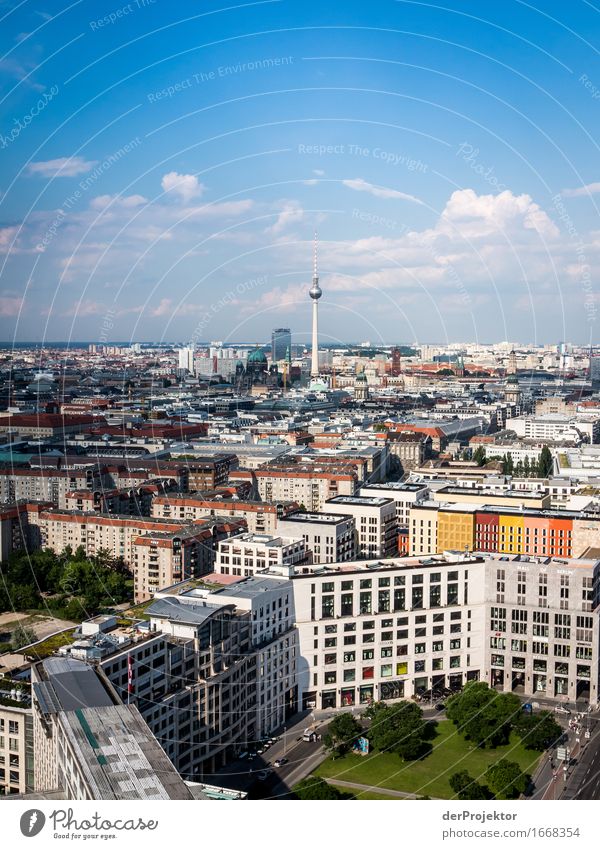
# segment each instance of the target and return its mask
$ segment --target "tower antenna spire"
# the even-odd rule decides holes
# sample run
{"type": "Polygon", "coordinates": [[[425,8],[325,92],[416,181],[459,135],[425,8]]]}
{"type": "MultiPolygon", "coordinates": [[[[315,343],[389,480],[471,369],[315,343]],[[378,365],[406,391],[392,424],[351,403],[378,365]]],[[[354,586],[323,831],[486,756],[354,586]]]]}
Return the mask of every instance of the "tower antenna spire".
{"type": "Polygon", "coordinates": [[[322,291],[319,285],[317,258],[317,234],[315,230],[314,237],[313,264],[313,272],[312,285],[309,291],[309,295],[312,301],[312,345],[311,368],[311,375],[314,379],[319,377],[318,340],[318,301],[322,295],[322,291]]]}

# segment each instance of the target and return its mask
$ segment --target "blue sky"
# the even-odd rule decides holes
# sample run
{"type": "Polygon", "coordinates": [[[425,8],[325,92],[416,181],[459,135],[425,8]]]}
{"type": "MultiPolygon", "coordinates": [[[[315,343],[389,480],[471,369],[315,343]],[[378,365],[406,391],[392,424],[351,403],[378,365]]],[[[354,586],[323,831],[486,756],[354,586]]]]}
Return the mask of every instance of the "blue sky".
{"type": "Polygon", "coordinates": [[[2,340],[264,341],[274,326],[290,325],[298,342],[308,339],[312,235],[318,229],[322,288],[321,329],[324,340],[421,343],[451,341],[596,342],[599,227],[600,16],[590,2],[520,2],[394,2],[310,4],[288,0],[253,3],[81,2],[25,3],[0,3],[0,332],[2,340]]]}

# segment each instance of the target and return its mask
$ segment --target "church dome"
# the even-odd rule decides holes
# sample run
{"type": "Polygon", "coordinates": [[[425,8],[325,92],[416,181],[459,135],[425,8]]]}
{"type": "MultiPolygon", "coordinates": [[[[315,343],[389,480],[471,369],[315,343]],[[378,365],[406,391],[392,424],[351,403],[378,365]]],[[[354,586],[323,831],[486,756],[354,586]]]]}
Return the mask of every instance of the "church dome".
{"type": "Polygon", "coordinates": [[[267,364],[267,358],[264,352],[260,348],[256,348],[255,350],[251,351],[247,358],[247,363],[258,364],[267,364]]]}

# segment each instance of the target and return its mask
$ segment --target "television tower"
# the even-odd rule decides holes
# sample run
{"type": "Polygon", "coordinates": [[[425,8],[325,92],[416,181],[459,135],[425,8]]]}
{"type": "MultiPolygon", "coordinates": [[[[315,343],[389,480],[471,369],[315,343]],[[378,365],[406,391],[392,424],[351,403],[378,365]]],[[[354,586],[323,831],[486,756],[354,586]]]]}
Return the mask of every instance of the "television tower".
{"type": "Polygon", "coordinates": [[[312,378],[318,378],[319,374],[318,339],[318,301],[322,295],[322,291],[319,285],[319,281],[317,265],[317,234],[315,231],[314,238],[314,247],[313,270],[312,285],[309,291],[310,298],[312,299],[312,342],[311,375],[312,378]]]}

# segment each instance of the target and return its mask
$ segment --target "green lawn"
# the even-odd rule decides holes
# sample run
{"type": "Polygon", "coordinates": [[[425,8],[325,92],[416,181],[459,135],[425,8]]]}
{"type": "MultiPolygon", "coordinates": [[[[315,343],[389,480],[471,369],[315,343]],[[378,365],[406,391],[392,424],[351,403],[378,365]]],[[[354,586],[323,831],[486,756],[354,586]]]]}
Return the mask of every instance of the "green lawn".
{"type": "Polygon", "coordinates": [[[375,753],[363,757],[351,754],[337,760],[327,759],[316,769],[315,774],[334,781],[338,779],[372,786],[377,785],[391,789],[439,798],[452,798],[453,794],[448,779],[455,771],[466,770],[477,780],[482,779],[487,767],[503,757],[518,763],[524,772],[533,773],[541,753],[525,750],[516,735],[511,736],[509,745],[492,750],[475,748],[459,736],[453,723],[448,720],[442,720],[438,724],[431,754],[421,761],[404,763],[397,754],[375,753]]]}
{"type": "Polygon", "coordinates": [[[391,796],[386,794],[369,791],[360,791],[356,789],[348,788],[341,785],[337,785],[332,782],[328,782],[333,786],[337,788],[341,793],[351,794],[355,795],[356,800],[381,800],[404,801],[400,798],[391,796]]]}

